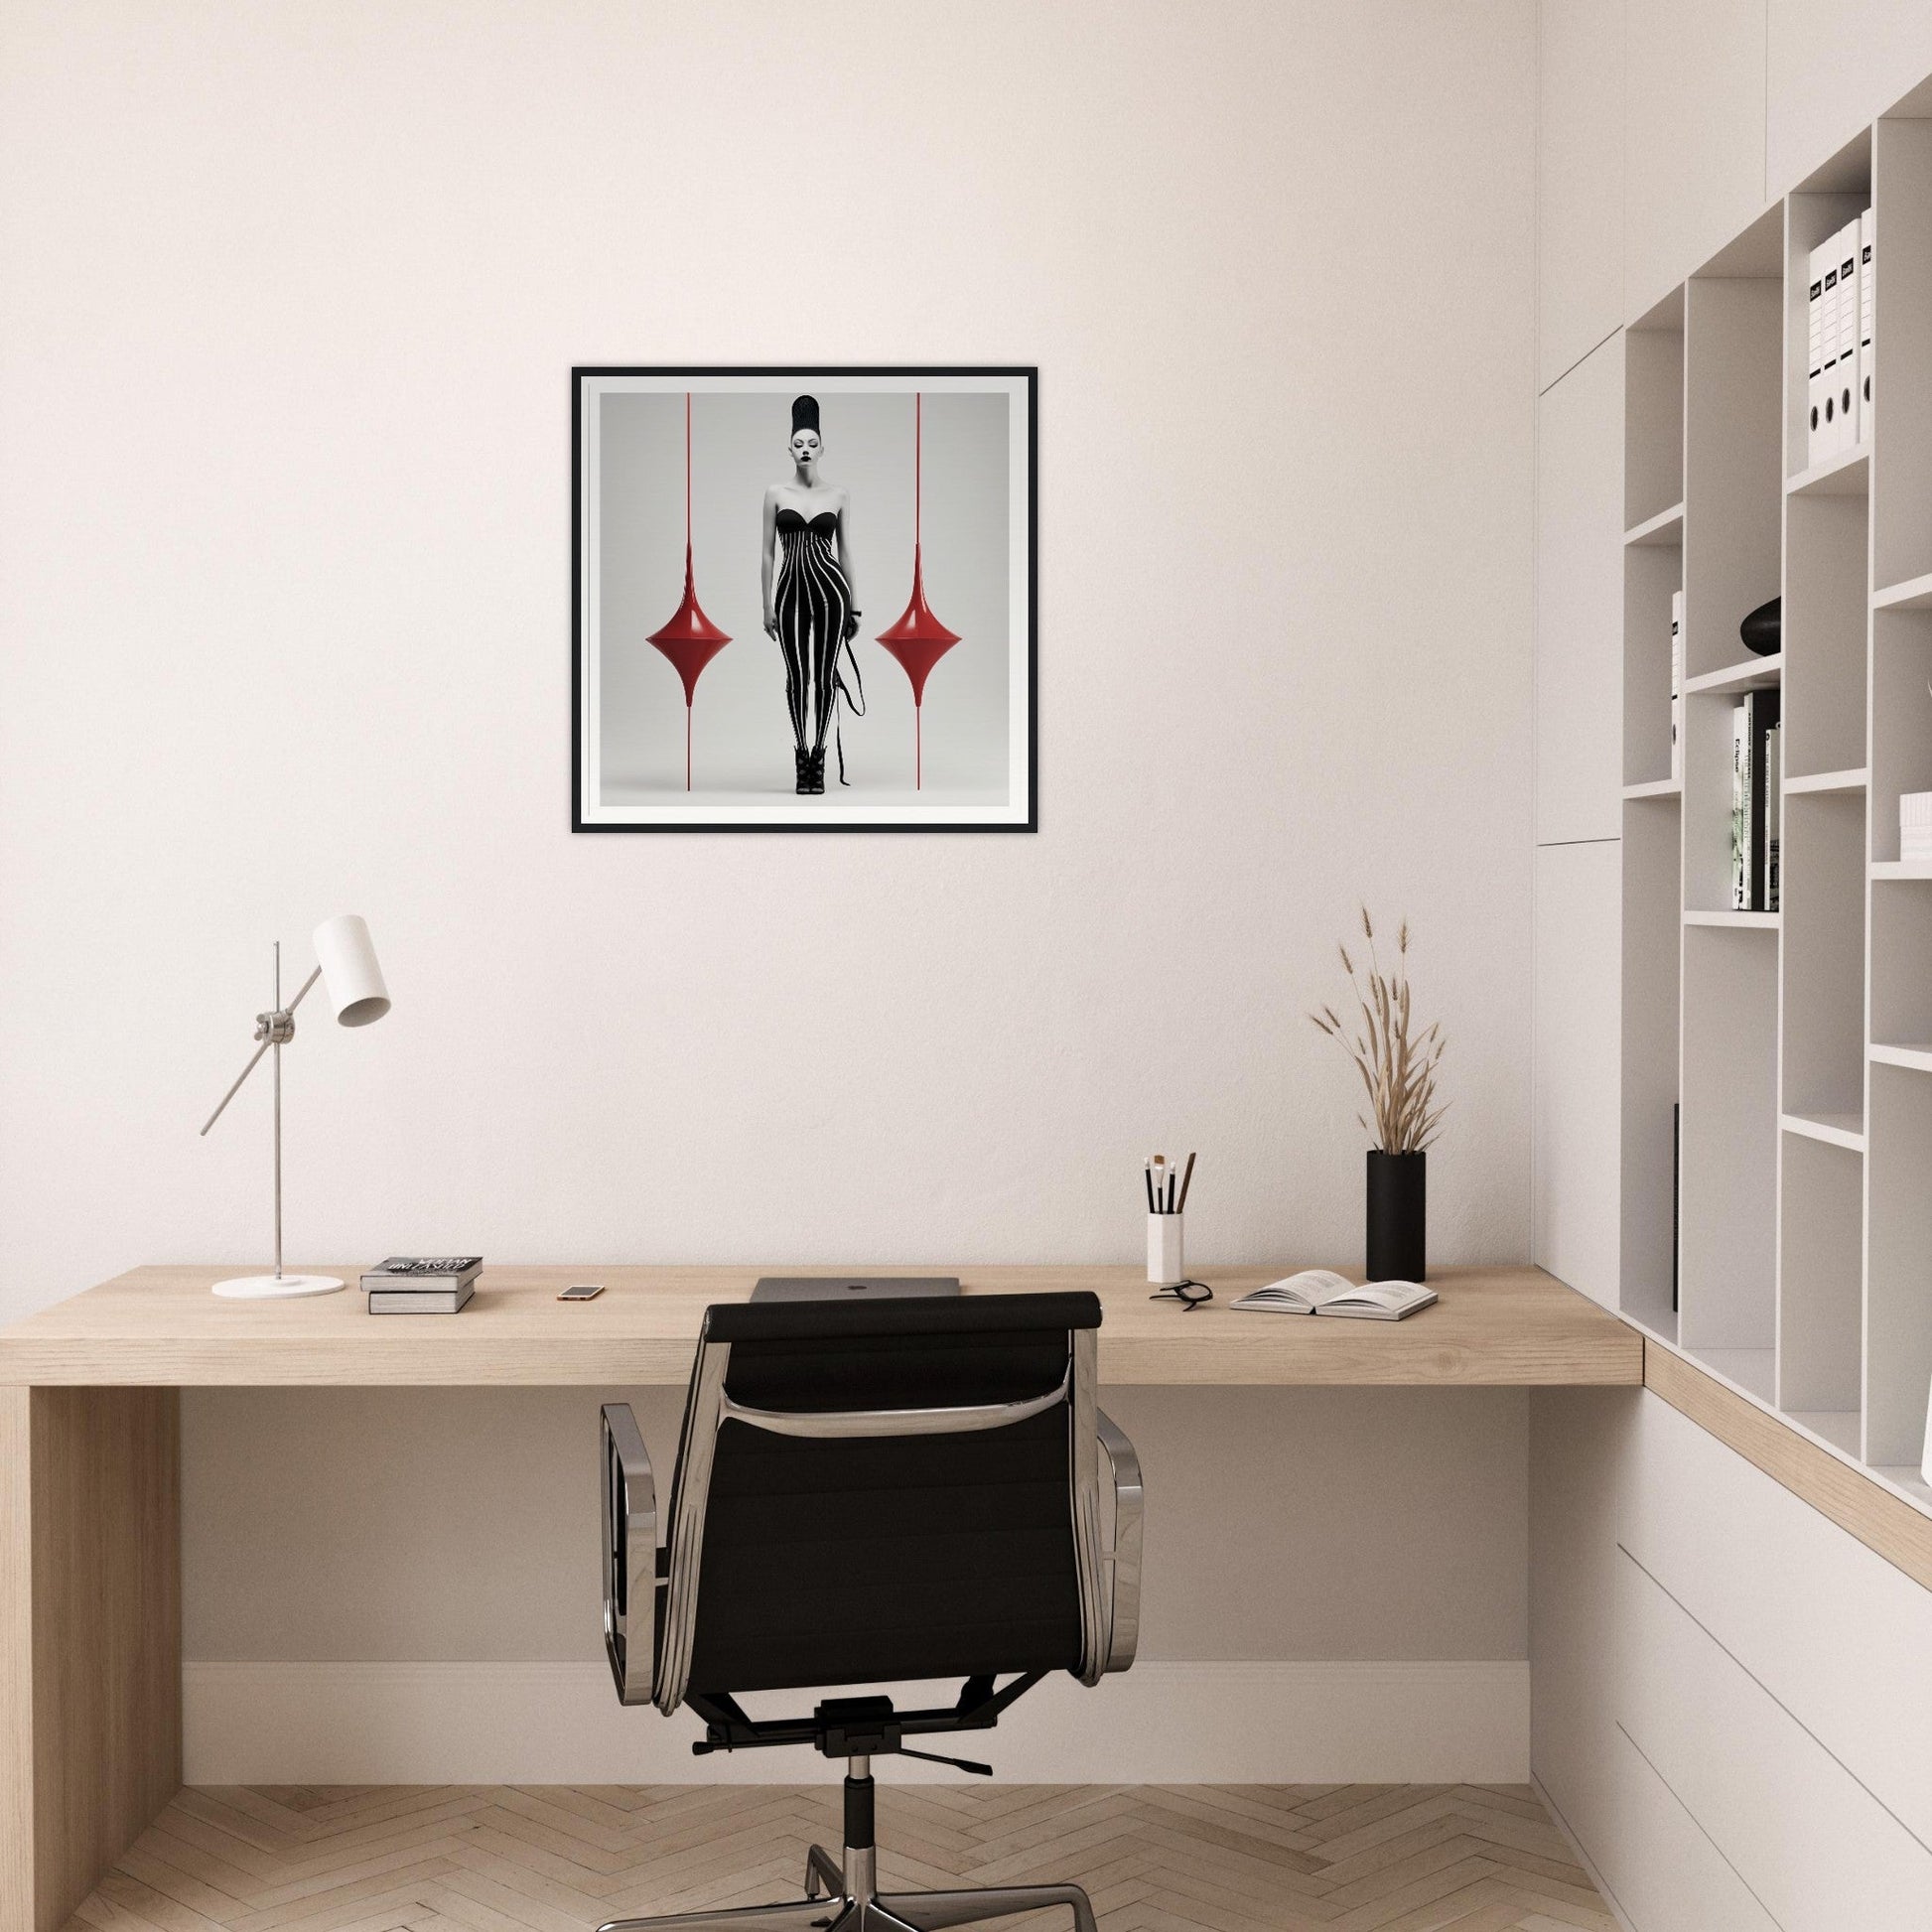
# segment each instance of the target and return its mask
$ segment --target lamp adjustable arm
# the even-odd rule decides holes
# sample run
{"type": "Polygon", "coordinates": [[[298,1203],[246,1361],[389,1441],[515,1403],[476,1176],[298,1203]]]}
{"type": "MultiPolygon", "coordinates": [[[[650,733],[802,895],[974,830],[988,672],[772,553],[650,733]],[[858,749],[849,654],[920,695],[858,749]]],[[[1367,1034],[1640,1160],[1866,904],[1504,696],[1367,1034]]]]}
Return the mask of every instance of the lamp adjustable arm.
{"type": "Polygon", "coordinates": [[[288,1006],[257,1015],[254,1037],[259,1043],[256,1050],[200,1131],[201,1136],[206,1136],[270,1047],[286,1044],[294,1035],[294,1013],[322,974],[319,963],[288,1006]]]}

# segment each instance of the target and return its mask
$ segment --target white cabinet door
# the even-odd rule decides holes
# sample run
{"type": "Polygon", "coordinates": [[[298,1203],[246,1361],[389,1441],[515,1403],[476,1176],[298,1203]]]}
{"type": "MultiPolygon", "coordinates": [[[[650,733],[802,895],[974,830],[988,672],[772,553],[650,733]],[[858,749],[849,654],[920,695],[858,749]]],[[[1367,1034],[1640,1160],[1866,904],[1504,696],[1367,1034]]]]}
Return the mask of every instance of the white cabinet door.
{"type": "Polygon", "coordinates": [[[1534,688],[1535,838],[1539,844],[1618,837],[1621,828],[1622,703],[1623,354],[1619,335],[1601,345],[1540,398],[1537,407],[1537,527],[1534,688]]]}
{"type": "Polygon", "coordinates": [[[1621,1729],[1613,1729],[1607,1751],[1607,1769],[1615,1794],[1617,1837],[1599,1869],[1616,1900],[1640,1932],[1779,1932],[1779,1928],[1700,1826],[1621,1729]]]}
{"type": "Polygon", "coordinates": [[[1618,1303],[1619,1185],[1620,844],[1612,841],[1539,847],[1536,854],[1532,1123],[1533,1259],[1553,1274],[1613,1310],[1618,1303]]]}
{"type": "Polygon", "coordinates": [[[1924,1932],[1932,1899],[1932,1853],[1702,1627],[1654,1579],[1626,1554],[1619,1568],[1615,1610],[1618,1642],[1617,1713],[1620,1727],[1774,1920],[1786,1932],[1924,1932]]]}
{"type": "Polygon", "coordinates": [[[1622,321],[1623,139],[1623,0],[1543,0],[1539,11],[1538,254],[1539,390],[1547,387],[1612,333],[1622,321]]]}
{"type": "Polygon", "coordinates": [[[1932,1847],[1932,1594],[1654,1394],[1646,1393],[1638,1407],[1621,1498],[1619,1539],[1644,1570],[1884,1806],[1925,1844],[1932,1847]]]}
{"type": "Polygon", "coordinates": [[[1625,48],[1625,320],[1635,320],[1750,222],[1765,204],[1766,65],[1765,0],[1627,0],[1625,48]]]}
{"type": "Polygon", "coordinates": [[[1865,124],[1932,73],[1932,9],[1919,0],[1768,0],[1767,167],[1769,193],[1784,194],[1860,132],[1865,124]]]}

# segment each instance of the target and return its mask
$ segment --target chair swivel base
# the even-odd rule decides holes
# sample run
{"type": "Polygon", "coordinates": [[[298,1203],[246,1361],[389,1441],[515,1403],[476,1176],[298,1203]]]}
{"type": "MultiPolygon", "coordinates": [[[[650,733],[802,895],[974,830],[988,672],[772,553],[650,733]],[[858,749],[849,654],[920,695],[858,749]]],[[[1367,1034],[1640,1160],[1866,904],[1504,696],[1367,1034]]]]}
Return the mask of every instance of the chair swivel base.
{"type": "MultiPolygon", "coordinates": [[[[1062,1905],[1071,1909],[1076,1932],[1096,1932],[1096,1922],[1086,1891],[1074,1884],[972,1888],[950,1891],[877,1893],[846,1873],[825,1847],[814,1845],[809,1852],[805,1899],[781,1903],[607,1922],[599,1932],[943,1932],[947,1928],[978,1924],[1062,1905]]],[[[864,1863],[870,1869],[873,1855],[868,1851],[864,1863]]]]}
{"type": "Polygon", "coordinates": [[[876,1888],[876,1846],[873,1828],[873,1786],[868,1755],[854,1754],[845,1784],[847,1839],[842,1863],[822,1846],[813,1845],[808,1853],[804,1899],[767,1905],[610,1921],[599,1932],[939,1932],[1064,1905],[1072,1912],[1075,1932],[1096,1932],[1095,1918],[1086,1891],[1074,1884],[969,1888],[945,1891],[880,1893],[876,1888]]]}

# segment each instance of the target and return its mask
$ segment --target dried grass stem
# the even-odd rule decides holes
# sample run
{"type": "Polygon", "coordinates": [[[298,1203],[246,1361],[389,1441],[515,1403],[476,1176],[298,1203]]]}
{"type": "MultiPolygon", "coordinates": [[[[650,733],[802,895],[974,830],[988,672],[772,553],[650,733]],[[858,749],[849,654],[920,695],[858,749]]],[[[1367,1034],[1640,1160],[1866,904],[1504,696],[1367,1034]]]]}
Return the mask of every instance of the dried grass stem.
{"type": "Polygon", "coordinates": [[[1381,970],[1371,917],[1364,906],[1360,916],[1368,950],[1366,974],[1359,972],[1345,944],[1338,948],[1360,1018],[1348,1025],[1326,1004],[1309,1016],[1319,1031],[1337,1040],[1355,1063],[1363,1083],[1372,1117],[1357,1116],[1377,1147],[1389,1153],[1419,1153],[1436,1140],[1448,1102],[1437,1098],[1437,1076],[1446,1042],[1439,1021],[1416,1033],[1407,968],[1409,929],[1405,919],[1398,929],[1398,959],[1393,973],[1381,970]]]}

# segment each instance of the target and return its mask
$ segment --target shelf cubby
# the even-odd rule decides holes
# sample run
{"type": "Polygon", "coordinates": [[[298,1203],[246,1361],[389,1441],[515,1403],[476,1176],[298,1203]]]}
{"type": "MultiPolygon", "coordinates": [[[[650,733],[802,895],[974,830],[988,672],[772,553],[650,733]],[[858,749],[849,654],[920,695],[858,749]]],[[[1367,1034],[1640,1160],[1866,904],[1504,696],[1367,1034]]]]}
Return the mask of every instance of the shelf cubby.
{"type": "Polygon", "coordinates": [[[1685,928],[1683,952],[1682,1150],[1679,1339],[1700,1358],[1721,1350],[1769,1351],[1775,1340],[1775,1251],[1779,1123],[1777,1051],[1778,948],[1774,932],[1691,924],[1685,928]]]}
{"type": "MultiPolygon", "coordinates": [[[[1778,405],[1784,295],[1780,248],[1767,260],[1768,273],[1699,273],[1686,284],[1684,442],[1684,619],[1687,689],[1702,675],[1729,670],[1745,657],[1737,628],[1747,613],[1779,594],[1783,495],[1783,426],[1778,405]]],[[[1756,259],[1747,250],[1734,257],[1736,267],[1751,267],[1756,259]]]]}
{"type": "Polygon", "coordinates": [[[1784,380],[1785,470],[1793,487],[1808,493],[1842,488],[1863,494],[1867,486],[1866,449],[1840,454],[1814,466],[1809,456],[1809,262],[1812,249],[1826,242],[1871,204],[1871,137],[1868,129],[1785,200],[1784,330],[1788,346],[1784,380]]]}
{"type": "Polygon", "coordinates": [[[1782,1107],[1786,1114],[1840,1120],[1863,1114],[1865,1058],[1864,971],[1865,830],[1863,792],[1789,794],[1784,803],[1781,849],[1782,1107]]]}
{"type": "MultiPolygon", "coordinates": [[[[1738,910],[1732,906],[1730,828],[1732,772],[1732,720],[1740,688],[1726,683],[1716,689],[1688,689],[1683,705],[1684,905],[1687,922],[1768,927],[1776,925],[1775,913],[1738,910]]],[[[1776,684],[1779,676],[1771,659],[1751,659],[1759,683],[1776,684]]]]}
{"type": "Polygon", "coordinates": [[[1671,515],[1681,520],[1684,498],[1685,297],[1681,286],[1625,332],[1625,451],[1624,455],[1625,526],[1630,531],[1671,515]]]}
{"type": "Polygon", "coordinates": [[[1868,510],[1864,496],[1808,495],[1787,499],[1782,626],[1782,691],[1790,717],[1781,734],[1785,771],[1811,774],[1863,765],[1866,747],[1866,661],[1868,621],[1868,510]]]}
{"type": "Polygon", "coordinates": [[[1623,555],[1624,676],[1624,781],[1626,785],[1670,782],[1674,776],[1671,738],[1671,620],[1673,595],[1682,584],[1682,551],[1679,543],[1627,545],[1623,555]]]}
{"type": "Polygon", "coordinates": [[[1922,1454],[1932,1377],[1932,1074],[1875,1062],[1870,1069],[1868,1269],[1864,1344],[1865,1457],[1874,1464],[1915,1466],[1922,1454]]]}
{"type": "Polygon", "coordinates": [[[1786,1131],[1781,1154],[1778,1277],[1778,1404],[1784,1411],[1839,1419],[1832,1427],[1851,1438],[1839,1446],[1858,1453],[1857,1421],[1862,1412],[1863,1160],[1859,1153],[1818,1139],[1786,1131]]]}
{"type": "MultiPolygon", "coordinates": [[[[1869,897],[1869,1021],[1873,1042],[1913,1044],[1932,1040],[1932,880],[1873,882],[1869,897]]],[[[1928,1191],[1932,1191],[1932,1169],[1927,1172],[1928,1191]]]]}
{"type": "Polygon", "coordinates": [[[1870,759],[1871,786],[1870,857],[1875,861],[1896,861],[1899,856],[1899,796],[1932,788],[1932,611],[1889,609],[1870,614],[1870,759]]]}
{"type": "Polygon", "coordinates": [[[1932,119],[1886,116],[1875,123],[1873,159],[1875,288],[1872,466],[1874,580],[1881,587],[1932,575],[1932,119]]]}

